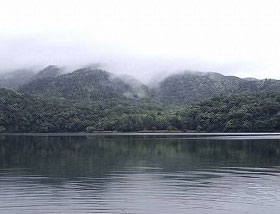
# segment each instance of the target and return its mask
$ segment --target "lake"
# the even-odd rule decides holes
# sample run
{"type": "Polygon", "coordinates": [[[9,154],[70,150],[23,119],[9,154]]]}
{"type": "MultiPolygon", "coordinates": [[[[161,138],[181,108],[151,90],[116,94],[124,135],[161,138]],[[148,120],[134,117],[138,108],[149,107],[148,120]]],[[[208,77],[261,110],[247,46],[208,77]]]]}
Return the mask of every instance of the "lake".
{"type": "Polygon", "coordinates": [[[274,134],[242,135],[238,134],[226,135],[215,134],[211,135],[181,134],[142,134],[116,135],[112,134],[104,135],[100,134],[92,135],[43,135],[0,135],[0,214],[13,213],[25,214],[40,213],[76,213],[137,214],[191,214],[202,213],[233,214],[248,213],[261,214],[265,213],[278,214],[280,209],[280,136],[274,134]]]}

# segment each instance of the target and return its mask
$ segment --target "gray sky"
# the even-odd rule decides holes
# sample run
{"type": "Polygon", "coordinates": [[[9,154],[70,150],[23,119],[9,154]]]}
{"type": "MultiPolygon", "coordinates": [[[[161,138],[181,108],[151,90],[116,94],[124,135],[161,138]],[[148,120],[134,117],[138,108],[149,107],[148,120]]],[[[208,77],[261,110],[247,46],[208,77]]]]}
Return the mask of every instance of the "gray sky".
{"type": "Polygon", "coordinates": [[[168,72],[180,70],[191,70],[214,71],[244,77],[252,76],[260,78],[268,77],[280,79],[280,0],[236,0],[232,1],[222,0],[84,0],[10,0],[1,2],[0,13],[0,71],[4,71],[22,67],[44,66],[50,64],[65,65],[72,68],[91,63],[102,63],[111,71],[130,74],[145,80],[160,72],[168,72]]]}

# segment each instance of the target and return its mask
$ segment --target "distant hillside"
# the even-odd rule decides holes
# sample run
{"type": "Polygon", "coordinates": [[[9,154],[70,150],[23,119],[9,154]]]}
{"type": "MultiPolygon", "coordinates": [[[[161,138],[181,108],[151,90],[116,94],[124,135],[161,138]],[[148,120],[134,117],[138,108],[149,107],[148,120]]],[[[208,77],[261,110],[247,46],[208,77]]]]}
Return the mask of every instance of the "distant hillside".
{"type": "Polygon", "coordinates": [[[34,79],[53,78],[56,77],[62,74],[62,69],[57,66],[53,65],[50,65],[48,66],[34,75],[33,78],[34,79]]]}
{"type": "Polygon", "coordinates": [[[44,69],[37,72],[30,70],[25,69],[17,70],[5,73],[1,75],[0,76],[0,88],[14,89],[18,89],[24,85],[32,81],[32,80],[36,80],[46,78],[51,78],[56,77],[61,74],[62,74],[62,69],[56,66],[52,65],[45,67],[44,69]]]}
{"type": "Polygon", "coordinates": [[[49,97],[63,98],[71,100],[90,101],[98,101],[116,99],[150,99],[161,102],[166,105],[177,106],[182,106],[197,103],[216,97],[240,94],[276,93],[280,93],[280,80],[267,79],[261,80],[253,78],[240,78],[233,76],[225,76],[221,74],[212,72],[193,72],[189,71],[168,76],[152,86],[147,86],[129,76],[121,76],[93,67],[89,67],[76,70],[70,73],[65,73],[61,68],[51,65],[38,72],[34,72],[26,70],[17,71],[0,76],[0,88],[17,89],[21,92],[37,95],[49,97]]]}
{"type": "Polygon", "coordinates": [[[83,68],[70,73],[53,77],[37,78],[27,84],[23,85],[19,91],[32,94],[43,95],[53,97],[62,97],[67,99],[76,100],[100,100],[129,98],[133,99],[149,97],[152,94],[148,88],[136,80],[130,81],[125,80],[115,75],[103,70],[94,68],[83,68]]]}
{"type": "Polygon", "coordinates": [[[3,132],[79,132],[86,131],[88,127],[95,127],[102,128],[102,124],[99,124],[101,120],[104,122],[114,121],[115,119],[125,115],[138,114],[146,115],[150,112],[156,112],[161,111],[161,107],[156,103],[134,99],[126,100],[91,101],[87,102],[81,101],[75,101],[63,99],[29,95],[6,89],[0,89],[0,133],[3,132]]]}
{"type": "Polygon", "coordinates": [[[235,94],[250,94],[268,92],[280,92],[280,81],[278,80],[264,79],[266,80],[248,79],[242,79],[237,77],[231,76],[225,76],[221,74],[209,72],[210,73],[194,72],[185,72],[183,73],[169,76],[160,82],[155,88],[157,95],[164,103],[173,104],[188,104],[197,103],[208,99],[214,97],[225,96],[235,94]]]}
{"type": "Polygon", "coordinates": [[[270,94],[264,93],[253,95],[236,95],[213,98],[207,101],[197,104],[190,105],[183,108],[177,109],[164,108],[158,103],[134,99],[124,100],[90,101],[86,102],[82,101],[74,101],[63,99],[29,95],[20,93],[6,89],[0,89],[0,132],[71,132],[114,131],[142,131],[171,130],[207,132],[280,132],[280,94],[270,94]]]}
{"type": "Polygon", "coordinates": [[[177,113],[181,121],[181,127],[186,130],[195,130],[205,132],[280,132],[280,93],[260,93],[252,95],[235,95],[213,98],[201,103],[188,106],[177,113]]]}
{"type": "Polygon", "coordinates": [[[27,83],[31,80],[34,75],[34,72],[29,70],[17,70],[12,72],[1,74],[0,77],[0,88],[17,89],[21,86],[27,83]]]}

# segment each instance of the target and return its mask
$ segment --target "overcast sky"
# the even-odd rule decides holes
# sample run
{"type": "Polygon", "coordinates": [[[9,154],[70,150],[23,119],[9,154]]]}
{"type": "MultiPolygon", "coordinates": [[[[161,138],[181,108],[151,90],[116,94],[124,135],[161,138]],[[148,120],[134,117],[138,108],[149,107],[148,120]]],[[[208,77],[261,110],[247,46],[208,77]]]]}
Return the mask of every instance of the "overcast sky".
{"type": "Polygon", "coordinates": [[[1,2],[0,11],[0,70],[4,71],[21,67],[44,66],[49,64],[66,65],[72,67],[93,63],[102,63],[110,70],[123,73],[128,73],[146,79],[160,71],[165,72],[180,70],[191,70],[214,71],[229,75],[237,75],[243,77],[253,76],[260,78],[268,77],[280,79],[280,0],[274,0],[118,0],[9,0],[1,2]]]}

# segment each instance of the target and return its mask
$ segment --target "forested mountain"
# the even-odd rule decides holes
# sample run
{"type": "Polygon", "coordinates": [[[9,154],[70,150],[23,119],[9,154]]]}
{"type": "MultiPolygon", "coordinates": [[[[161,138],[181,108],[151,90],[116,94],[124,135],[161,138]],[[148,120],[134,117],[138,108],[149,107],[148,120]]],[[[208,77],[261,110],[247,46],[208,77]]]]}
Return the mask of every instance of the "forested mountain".
{"type": "Polygon", "coordinates": [[[58,67],[59,66],[52,65],[50,65],[46,67],[42,70],[37,73],[33,76],[33,80],[46,78],[54,78],[62,74],[63,69],[58,67]]]}
{"type": "Polygon", "coordinates": [[[202,103],[188,106],[180,109],[163,108],[160,103],[151,102],[134,99],[126,100],[83,102],[52,98],[46,98],[20,93],[6,89],[0,89],[0,132],[71,132],[114,131],[145,131],[168,130],[214,132],[267,132],[280,131],[280,94],[237,95],[215,98],[202,103]]]}
{"type": "Polygon", "coordinates": [[[100,101],[91,102],[79,101],[75,102],[70,100],[53,98],[41,97],[27,94],[23,94],[18,92],[6,89],[0,89],[0,131],[15,132],[77,132],[86,131],[87,127],[94,127],[104,118],[109,118],[113,121],[116,118],[122,115],[139,114],[145,114],[145,113],[162,111],[162,107],[158,104],[153,102],[151,103],[148,101],[142,102],[136,99],[132,100],[100,101]]]}
{"type": "Polygon", "coordinates": [[[59,97],[74,100],[98,100],[121,99],[125,99],[130,98],[134,99],[139,98],[146,98],[151,96],[152,94],[148,88],[142,84],[135,80],[130,83],[115,75],[103,70],[89,67],[77,70],[73,72],[53,77],[37,78],[27,84],[23,85],[20,89],[20,92],[30,93],[31,94],[42,95],[50,97],[59,97]]]}
{"type": "Polygon", "coordinates": [[[175,110],[167,109],[161,112],[144,114],[134,114],[122,115],[113,120],[108,119],[99,121],[96,125],[97,129],[104,130],[132,131],[151,130],[175,130],[186,131],[209,132],[280,132],[280,94],[258,94],[256,95],[236,95],[214,98],[199,104],[191,105],[184,108],[175,110]]]}
{"type": "Polygon", "coordinates": [[[233,95],[213,98],[207,101],[194,105],[192,105],[187,108],[183,109],[178,113],[181,117],[183,130],[185,126],[186,129],[193,130],[208,132],[280,132],[280,93],[260,93],[252,95],[233,95]]]}
{"type": "MultiPolygon", "coordinates": [[[[156,87],[149,88],[138,81],[128,76],[118,76],[103,70],[89,67],[63,74],[63,70],[55,66],[49,66],[41,71],[29,76],[28,80],[18,90],[0,89],[0,132],[72,132],[115,131],[147,131],[166,130],[216,132],[247,132],[280,131],[280,80],[259,80],[251,78],[243,79],[231,76],[226,76],[216,73],[187,72],[170,76],[159,82],[156,87]]],[[[19,82],[15,82],[18,88],[19,82]]]]}
{"type": "Polygon", "coordinates": [[[173,104],[189,104],[201,102],[213,97],[224,96],[235,94],[251,94],[269,92],[267,93],[276,92],[280,92],[280,81],[271,79],[259,80],[251,78],[243,79],[237,77],[231,76],[225,76],[221,74],[217,73],[210,72],[206,73],[198,72],[186,72],[178,74],[172,75],[159,82],[155,89],[160,100],[166,103],[173,104]]]}
{"type": "Polygon", "coordinates": [[[19,89],[20,92],[43,96],[69,99],[74,100],[89,100],[94,101],[99,100],[122,99],[139,99],[143,98],[156,100],[161,102],[166,105],[182,106],[200,102],[215,97],[237,94],[277,93],[280,92],[280,81],[271,79],[260,80],[252,78],[240,78],[233,76],[225,76],[221,74],[212,72],[194,72],[188,71],[168,76],[154,85],[145,85],[129,76],[119,76],[95,67],[90,67],[79,69],[69,73],[65,73],[62,68],[51,65],[36,73],[27,70],[11,73],[4,76],[0,77],[0,88],[19,89]]]}
{"type": "Polygon", "coordinates": [[[0,75],[0,88],[15,89],[17,89],[30,82],[34,80],[36,80],[44,78],[50,78],[55,77],[61,74],[62,74],[62,69],[56,66],[52,65],[45,67],[44,69],[37,72],[30,69],[23,69],[17,70],[10,72],[4,73],[0,75]]]}

